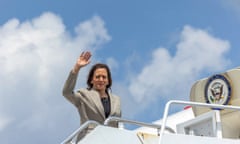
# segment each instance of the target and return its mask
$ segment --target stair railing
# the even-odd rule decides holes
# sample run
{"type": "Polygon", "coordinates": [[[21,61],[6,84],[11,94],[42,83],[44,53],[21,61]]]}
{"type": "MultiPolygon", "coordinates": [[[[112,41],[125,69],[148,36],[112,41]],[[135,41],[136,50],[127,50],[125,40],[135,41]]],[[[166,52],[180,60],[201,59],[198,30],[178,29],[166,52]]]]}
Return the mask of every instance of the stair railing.
{"type": "Polygon", "coordinates": [[[203,107],[212,108],[223,109],[227,109],[239,111],[240,109],[240,107],[238,106],[224,105],[216,104],[212,104],[196,102],[183,101],[177,100],[170,100],[172,101],[168,101],[165,106],[164,112],[162,120],[162,125],[160,133],[159,144],[163,143],[162,142],[163,137],[165,128],[166,128],[166,124],[169,111],[171,105],[174,104],[186,105],[190,106],[203,107]]]}
{"type": "Polygon", "coordinates": [[[86,129],[87,128],[89,127],[87,126],[93,125],[98,126],[96,125],[101,125],[99,123],[95,121],[90,120],[88,121],[87,121],[84,123],[76,130],[68,137],[60,144],[76,144],[77,142],[76,138],[80,132],[86,129]]]}
{"type": "MultiPolygon", "coordinates": [[[[106,119],[104,123],[104,125],[109,125],[109,123],[115,121],[113,122],[118,122],[132,124],[144,127],[148,127],[157,129],[157,135],[159,136],[161,128],[162,128],[162,126],[158,124],[152,124],[140,122],[131,120],[129,120],[117,117],[110,117],[106,119]]],[[[165,126],[165,128],[164,129],[171,133],[175,133],[175,132],[171,127],[165,126]]]]}

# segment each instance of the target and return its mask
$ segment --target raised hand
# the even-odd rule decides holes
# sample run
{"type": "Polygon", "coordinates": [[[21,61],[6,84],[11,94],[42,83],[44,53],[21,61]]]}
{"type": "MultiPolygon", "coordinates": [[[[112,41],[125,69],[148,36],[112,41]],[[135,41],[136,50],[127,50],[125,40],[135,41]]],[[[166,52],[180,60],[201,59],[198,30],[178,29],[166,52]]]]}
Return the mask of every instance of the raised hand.
{"type": "Polygon", "coordinates": [[[80,70],[80,68],[85,66],[89,64],[90,63],[91,53],[92,52],[87,51],[86,52],[82,52],[78,59],[77,60],[77,61],[73,69],[73,72],[76,73],[80,70]]]}

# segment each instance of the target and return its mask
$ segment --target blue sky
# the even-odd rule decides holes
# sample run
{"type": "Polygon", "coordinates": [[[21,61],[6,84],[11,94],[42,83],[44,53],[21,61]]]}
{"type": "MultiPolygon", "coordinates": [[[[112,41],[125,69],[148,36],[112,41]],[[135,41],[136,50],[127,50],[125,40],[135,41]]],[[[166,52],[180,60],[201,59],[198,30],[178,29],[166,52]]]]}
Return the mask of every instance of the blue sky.
{"type": "MultiPolygon", "coordinates": [[[[195,1],[191,0],[169,1],[114,1],[106,0],[100,1],[94,0],[42,1],[18,0],[0,0],[0,62],[1,66],[0,79],[0,139],[1,143],[15,144],[20,143],[34,144],[51,143],[59,143],[79,127],[79,117],[75,107],[62,97],[62,88],[68,74],[80,53],[85,50],[91,51],[93,55],[91,64],[98,62],[108,63],[111,68],[113,77],[113,92],[121,97],[123,118],[146,122],[151,122],[161,118],[164,106],[167,101],[172,99],[189,100],[189,95],[192,84],[198,80],[239,66],[239,61],[240,32],[239,28],[240,22],[240,2],[236,0],[207,0],[195,1]]],[[[80,72],[76,88],[85,87],[86,76],[89,66],[80,72]]]]}

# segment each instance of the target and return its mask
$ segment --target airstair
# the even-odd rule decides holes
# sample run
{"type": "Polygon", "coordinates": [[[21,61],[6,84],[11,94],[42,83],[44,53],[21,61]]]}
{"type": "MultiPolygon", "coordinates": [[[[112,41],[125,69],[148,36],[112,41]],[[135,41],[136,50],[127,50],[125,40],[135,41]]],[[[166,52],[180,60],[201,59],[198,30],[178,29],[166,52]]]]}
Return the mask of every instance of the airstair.
{"type": "Polygon", "coordinates": [[[127,143],[132,144],[185,144],[187,143],[192,144],[192,143],[197,144],[240,144],[240,139],[236,139],[224,138],[222,135],[222,131],[220,114],[219,110],[215,110],[205,113],[185,122],[177,124],[176,127],[177,131],[170,127],[166,126],[170,105],[177,104],[204,107],[223,109],[227,109],[236,111],[240,111],[240,107],[236,106],[229,106],[214,104],[210,104],[194,102],[180,101],[169,101],[166,105],[162,121],[162,125],[144,123],[115,117],[111,117],[106,120],[103,125],[100,124],[94,121],[89,121],[85,123],[71,135],[67,139],[62,142],[62,144],[123,144],[127,143]],[[145,132],[141,132],[133,130],[127,130],[127,129],[108,127],[108,122],[115,121],[123,123],[133,124],[154,129],[156,129],[156,134],[149,133],[145,132]],[[89,125],[93,124],[96,126],[93,131],[86,135],[83,139],[76,143],[76,136],[89,125]]]}

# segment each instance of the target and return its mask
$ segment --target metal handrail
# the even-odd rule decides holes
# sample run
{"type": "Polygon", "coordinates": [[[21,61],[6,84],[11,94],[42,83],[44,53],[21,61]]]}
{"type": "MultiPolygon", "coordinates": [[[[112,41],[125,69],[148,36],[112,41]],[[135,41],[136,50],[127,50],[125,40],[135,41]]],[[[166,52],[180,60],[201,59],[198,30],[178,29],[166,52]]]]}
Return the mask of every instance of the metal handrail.
{"type": "Polygon", "coordinates": [[[67,138],[60,144],[69,144],[70,140],[71,142],[75,136],[78,136],[76,135],[85,129],[89,127],[88,126],[92,124],[99,125],[101,125],[97,122],[92,120],[88,120],[90,121],[87,121],[84,123],[76,130],[67,138]]]}
{"type": "MultiPolygon", "coordinates": [[[[162,127],[161,125],[155,124],[150,124],[136,121],[130,120],[125,119],[117,117],[111,117],[107,118],[104,122],[104,125],[108,125],[110,121],[111,122],[114,121],[119,122],[131,124],[135,124],[136,125],[145,127],[156,128],[158,132],[158,136],[160,131],[160,130],[162,127]]],[[[164,129],[165,129],[172,133],[175,133],[175,131],[171,128],[167,126],[166,125],[164,129]]]]}
{"type": "Polygon", "coordinates": [[[185,105],[196,106],[203,107],[214,108],[225,109],[240,110],[240,107],[238,106],[225,105],[215,104],[211,104],[196,102],[181,101],[179,100],[172,100],[166,103],[165,108],[163,117],[162,121],[163,120],[161,129],[160,133],[159,144],[161,144],[163,135],[164,134],[164,130],[166,126],[166,123],[169,110],[170,106],[170,105],[175,104],[180,104],[185,105]]]}

